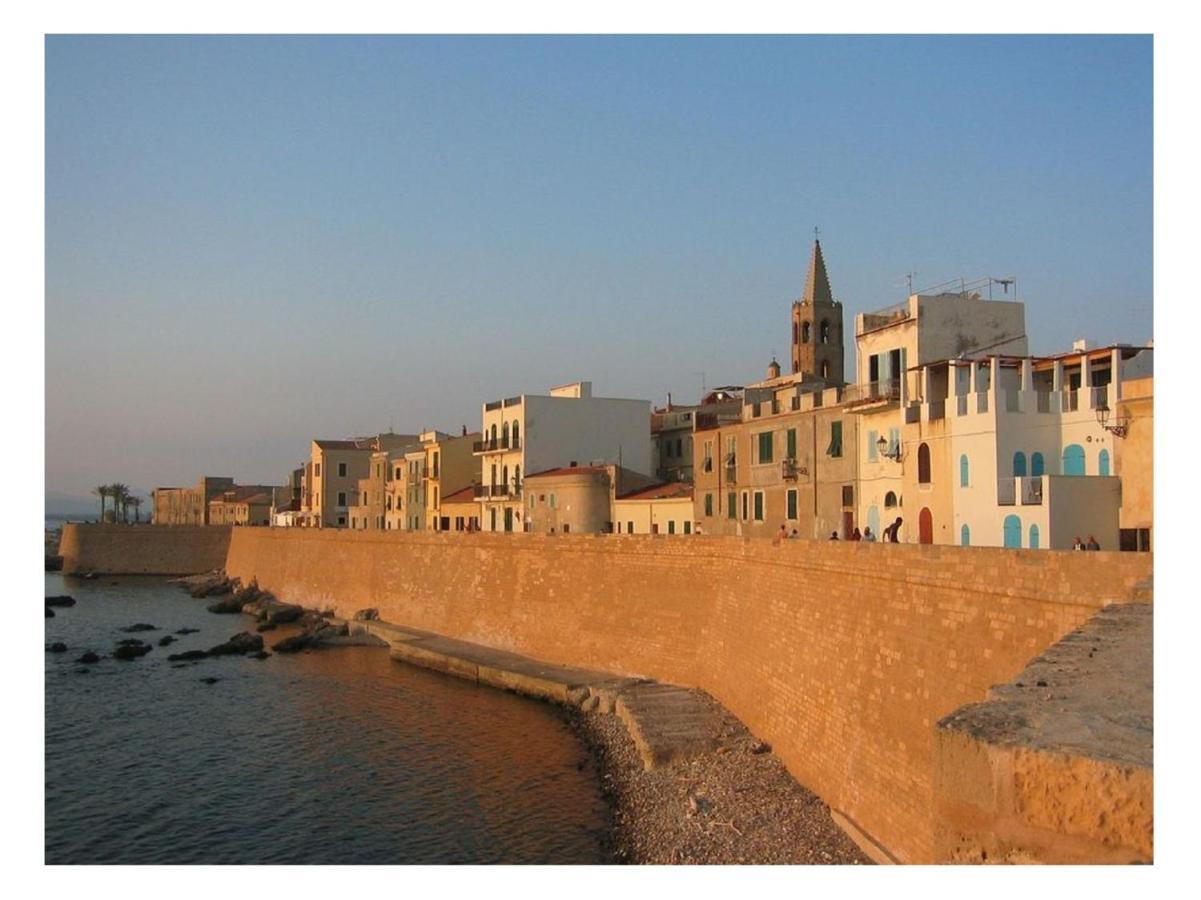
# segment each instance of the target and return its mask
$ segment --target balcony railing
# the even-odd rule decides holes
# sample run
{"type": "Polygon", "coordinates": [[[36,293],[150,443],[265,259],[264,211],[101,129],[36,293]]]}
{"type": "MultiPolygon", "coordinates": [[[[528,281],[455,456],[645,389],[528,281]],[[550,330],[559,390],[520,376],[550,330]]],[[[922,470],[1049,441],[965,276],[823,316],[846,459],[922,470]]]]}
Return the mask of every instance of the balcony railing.
{"type": "Polygon", "coordinates": [[[858,385],[848,386],[843,392],[843,400],[850,406],[884,403],[899,401],[900,396],[901,379],[889,379],[858,385]]]}
{"type": "Polygon", "coordinates": [[[497,485],[478,485],[474,486],[473,492],[475,499],[482,499],[505,498],[511,496],[510,488],[508,485],[501,484],[497,485]]]}
{"type": "Polygon", "coordinates": [[[956,412],[958,416],[965,416],[968,412],[968,395],[961,395],[956,397],[956,412]]]}
{"type": "Polygon", "coordinates": [[[1021,485],[1021,491],[1022,505],[1041,505],[1043,501],[1043,480],[1042,476],[1032,476],[1028,477],[1022,477],[1018,479],[1021,485]]]}
{"type": "Polygon", "coordinates": [[[473,442],[473,453],[478,453],[497,452],[520,449],[520,438],[502,437],[490,438],[479,441],[473,442]]]}
{"type": "Polygon", "coordinates": [[[909,318],[910,314],[910,308],[909,301],[907,300],[893,306],[863,314],[863,331],[870,331],[909,318]]]}
{"type": "Polygon", "coordinates": [[[928,405],[929,412],[928,417],[930,421],[940,420],[945,418],[945,400],[938,400],[936,401],[930,401],[928,405]]]}
{"type": "Polygon", "coordinates": [[[997,504],[1001,506],[1011,506],[1016,504],[1016,498],[1015,479],[1011,477],[998,479],[997,487],[997,504]]]}

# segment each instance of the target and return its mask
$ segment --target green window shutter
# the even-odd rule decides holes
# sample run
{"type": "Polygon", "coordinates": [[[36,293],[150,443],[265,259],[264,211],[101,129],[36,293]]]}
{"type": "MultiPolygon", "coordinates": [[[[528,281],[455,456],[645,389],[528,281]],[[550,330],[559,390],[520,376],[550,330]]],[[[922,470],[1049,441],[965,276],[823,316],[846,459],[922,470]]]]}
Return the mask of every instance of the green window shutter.
{"type": "Polygon", "coordinates": [[[786,430],[786,445],[787,447],[786,458],[795,460],[797,457],[797,439],[796,428],[786,430]]]}
{"type": "Polygon", "coordinates": [[[754,495],[754,517],[756,521],[762,521],[764,517],[764,495],[760,492],[756,492],[754,495]]]}
{"type": "Polygon", "coordinates": [[[704,508],[706,517],[711,517],[713,513],[713,497],[711,493],[705,493],[704,508]]]}
{"type": "Polygon", "coordinates": [[[758,445],[759,457],[758,462],[762,464],[773,462],[773,432],[763,432],[758,435],[758,445]]]}
{"type": "Polygon", "coordinates": [[[836,420],[831,423],[831,432],[830,443],[827,451],[829,456],[834,457],[842,457],[842,424],[841,420],[836,420]]]}
{"type": "Polygon", "coordinates": [[[787,519],[792,520],[797,519],[797,490],[789,490],[787,493],[787,519]]]}
{"type": "Polygon", "coordinates": [[[737,503],[736,492],[730,492],[727,496],[727,517],[730,519],[736,519],[737,507],[737,503]]]}
{"type": "Polygon", "coordinates": [[[877,431],[872,430],[867,433],[867,457],[868,461],[876,461],[878,458],[877,439],[877,431]]]}

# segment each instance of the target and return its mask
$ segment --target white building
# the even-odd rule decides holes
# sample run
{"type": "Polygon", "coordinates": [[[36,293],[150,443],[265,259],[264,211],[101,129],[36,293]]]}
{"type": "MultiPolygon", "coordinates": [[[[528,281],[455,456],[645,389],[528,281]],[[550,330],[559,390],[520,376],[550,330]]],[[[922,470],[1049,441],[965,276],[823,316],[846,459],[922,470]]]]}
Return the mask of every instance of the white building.
{"type": "Polygon", "coordinates": [[[650,435],[650,401],[592,397],[590,382],[582,381],[553,388],[548,395],[524,395],[486,403],[482,410],[482,438],[473,449],[481,464],[480,483],[475,492],[481,507],[480,523],[483,531],[524,531],[522,493],[523,475],[561,467],[612,463],[648,477],[653,471],[650,435]]]}

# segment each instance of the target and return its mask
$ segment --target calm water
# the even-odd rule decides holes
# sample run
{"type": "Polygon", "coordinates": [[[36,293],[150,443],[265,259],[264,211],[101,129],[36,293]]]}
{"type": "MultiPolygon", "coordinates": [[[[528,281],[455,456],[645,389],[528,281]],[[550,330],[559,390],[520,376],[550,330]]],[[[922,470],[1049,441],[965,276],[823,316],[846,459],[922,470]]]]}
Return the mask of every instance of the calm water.
{"type": "MultiPolygon", "coordinates": [[[[338,648],[300,655],[206,660],[179,669],[166,661],[167,653],[213,646],[241,630],[253,630],[249,617],[209,614],[201,602],[156,578],[84,582],[47,573],[46,594],[72,594],[79,603],[46,620],[45,642],[62,641],[70,652],[46,655],[46,863],[601,863],[605,812],[591,764],[570,731],[550,706],[393,662],[384,648],[338,648]],[[202,629],[134,662],[104,659],[82,675],[75,660],[88,648],[106,656],[124,635],[117,629],[138,622],[154,623],[160,630],[132,636],[151,642],[184,626],[202,629]],[[221,679],[211,686],[200,682],[207,675],[221,679]]],[[[268,646],[286,631],[265,634],[268,646]]]]}

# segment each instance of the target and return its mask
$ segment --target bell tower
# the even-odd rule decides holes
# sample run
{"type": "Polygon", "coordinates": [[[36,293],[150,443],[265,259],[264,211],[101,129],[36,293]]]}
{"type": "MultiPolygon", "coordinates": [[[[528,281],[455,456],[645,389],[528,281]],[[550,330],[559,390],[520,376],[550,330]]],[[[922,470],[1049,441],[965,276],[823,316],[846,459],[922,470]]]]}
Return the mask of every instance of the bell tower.
{"type": "Polygon", "coordinates": [[[835,385],[844,385],[843,309],[841,303],[833,299],[820,242],[815,238],[803,295],[792,304],[792,372],[815,376],[835,385]]]}

